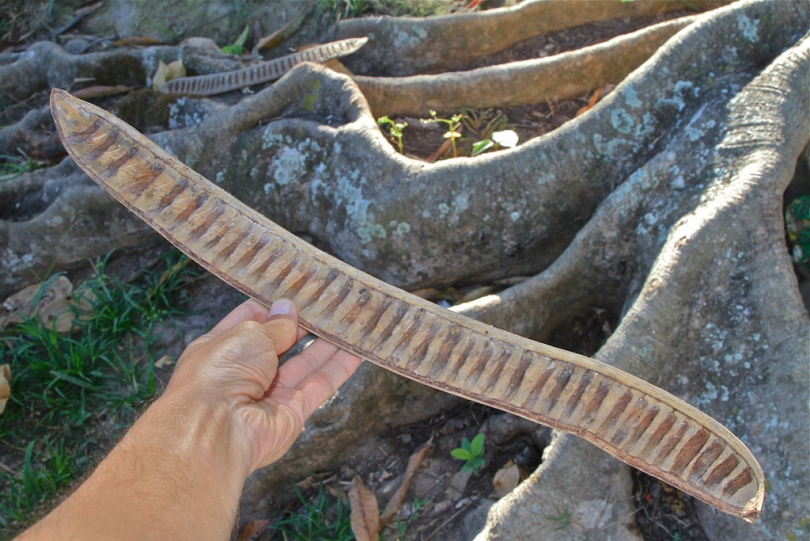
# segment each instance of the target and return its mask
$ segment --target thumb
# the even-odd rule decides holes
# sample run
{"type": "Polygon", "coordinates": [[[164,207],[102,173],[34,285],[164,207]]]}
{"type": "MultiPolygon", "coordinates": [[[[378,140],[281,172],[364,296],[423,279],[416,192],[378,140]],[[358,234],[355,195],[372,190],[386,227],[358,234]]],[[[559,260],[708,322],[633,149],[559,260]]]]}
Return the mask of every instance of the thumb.
{"type": "Polygon", "coordinates": [[[294,345],[298,337],[298,310],[290,300],[282,299],[274,302],[271,306],[268,319],[262,326],[275,345],[276,354],[280,356],[294,345]]]}

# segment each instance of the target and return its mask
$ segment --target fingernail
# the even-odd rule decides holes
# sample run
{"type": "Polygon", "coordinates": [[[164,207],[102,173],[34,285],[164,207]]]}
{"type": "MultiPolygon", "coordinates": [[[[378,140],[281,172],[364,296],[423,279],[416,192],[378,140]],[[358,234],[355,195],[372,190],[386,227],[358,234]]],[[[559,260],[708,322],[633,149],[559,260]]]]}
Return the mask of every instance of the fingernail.
{"type": "Polygon", "coordinates": [[[293,303],[286,299],[281,299],[273,303],[270,309],[269,316],[281,315],[288,315],[293,313],[294,307],[293,303]]]}

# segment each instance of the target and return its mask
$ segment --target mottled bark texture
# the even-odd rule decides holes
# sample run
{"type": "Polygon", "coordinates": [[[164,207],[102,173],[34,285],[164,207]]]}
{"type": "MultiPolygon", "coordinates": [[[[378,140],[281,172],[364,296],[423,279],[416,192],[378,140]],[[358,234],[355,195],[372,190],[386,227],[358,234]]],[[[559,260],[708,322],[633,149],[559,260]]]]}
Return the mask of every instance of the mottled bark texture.
{"type": "MultiPolygon", "coordinates": [[[[806,1],[744,1],[703,14],[668,41],[594,109],[552,133],[507,151],[428,164],[400,156],[384,139],[357,82],[316,65],[301,65],[273,86],[225,108],[207,100],[177,99],[167,104],[166,121],[176,128],[152,138],[209,178],[282,225],[355,266],[403,288],[487,282],[516,275],[534,276],[519,286],[455,309],[497,326],[535,339],[546,339],[574,317],[596,307],[613,313],[620,323],[596,357],[659,385],[703,409],[740,436],[762,463],[769,485],[761,521],[752,526],[699,506],[702,524],[711,539],[784,539],[805,528],[810,512],[805,490],[810,483],[808,350],[810,325],[784,239],[782,196],[810,139],[810,6],[806,1]]],[[[0,185],[0,293],[9,293],[53,268],[68,268],[117,246],[137,246],[158,240],[67,162],[0,185]]],[[[491,510],[479,539],[636,539],[628,468],[575,437],[557,434],[539,470],[491,510]],[[566,511],[573,518],[567,531],[550,518],[566,511]]],[[[359,74],[370,70],[398,77],[457,69],[487,51],[464,42],[479,36],[476,15],[451,20],[463,30],[434,32],[435,21],[367,20],[342,24],[330,38],[377,32],[364,53],[346,64],[359,74]],[[445,59],[445,51],[474,50],[470,58],[445,59]],[[405,52],[393,55],[389,43],[405,52]]],[[[316,421],[284,463],[325,467],[327,456],[343,457],[353,438],[340,431],[347,424],[316,421]]],[[[255,474],[242,502],[246,519],[258,516],[285,491],[293,474],[282,465],[255,474]]],[[[337,400],[356,404],[351,415],[390,416],[361,436],[401,423],[381,395],[363,395],[352,385],[337,400]]],[[[640,1],[590,3],[569,26],[604,16],[599,9],[643,9],[640,1]]],[[[34,89],[59,78],[27,64],[11,64],[0,68],[35,78],[34,89]]],[[[497,69],[506,80],[519,69],[508,64],[497,69]]],[[[550,2],[531,2],[521,9],[550,8],[550,2]]],[[[383,98],[373,103],[374,114],[386,114],[383,98]]],[[[373,369],[365,366],[360,378],[372,378],[373,369]]],[[[479,16],[505,18],[507,11],[479,16]]]]}

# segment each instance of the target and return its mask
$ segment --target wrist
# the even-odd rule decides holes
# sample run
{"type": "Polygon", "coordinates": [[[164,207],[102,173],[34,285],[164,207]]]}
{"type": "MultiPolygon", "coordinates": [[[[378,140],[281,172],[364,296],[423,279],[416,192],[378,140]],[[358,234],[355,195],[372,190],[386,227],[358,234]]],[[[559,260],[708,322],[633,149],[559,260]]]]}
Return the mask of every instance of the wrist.
{"type": "Polygon", "coordinates": [[[247,477],[251,472],[249,451],[246,447],[235,408],[225,400],[214,396],[206,397],[198,394],[187,396],[182,392],[167,392],[150,406],[133,428],[126,438],[136,438],[147,444],[153,444],[165,454],[169,454],[185,470],[199,470],[198,475],[221,477],[240,491],[247,477]]]}
{"type": "Polygon", "coordinates": [[[248,469],[243,448],[234,444],[233,432],[238,428],[224,405],[197,397],[188,401],[170,392],[154,402],[84,484],[52,513],[27,533],[32,539],[49,538],[48,532],[60,532],[64,538],[151,539],[227,539],[231,532],[248,469]]]}

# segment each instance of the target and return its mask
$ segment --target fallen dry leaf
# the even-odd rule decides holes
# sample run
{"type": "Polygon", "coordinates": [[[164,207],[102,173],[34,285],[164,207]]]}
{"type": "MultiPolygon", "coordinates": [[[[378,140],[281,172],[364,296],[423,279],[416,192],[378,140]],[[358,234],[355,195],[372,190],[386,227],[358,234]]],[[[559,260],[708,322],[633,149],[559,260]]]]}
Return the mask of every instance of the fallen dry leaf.
{"type": "Polygon", "coordinates": [[[169,355],[164,355],[158,359],[154,364],[154,368],[162,368],[169,365],[173,364],[175,361],[173,357],[169,355]]]}
{"type": "Polygon", "coordinates": [[[513,490],[520,482],[521,473],[519,467],[510,460],[500,469],[496,472],[493,478],[493,485],[495,490],[494,495],[497,498],[501,498],[513,490]]]}
{"type": "Polygon", "coordinates": [[[589,100],[588,104],[577,111],[575,116],[579,116],[594,107],[598,101],[606,96],[615,88],[615,84],[607,84],[601,88],[596,90],[589,100]]]}
{"type": "Polygon", "coordinates": [[[492,293],[498,289],[498,287],[493,285],[487,285],[483,286],[479,286],[468,292],[460,299],[459,298],[458,304],[461,304],[479,299],[492,293]]]}
{"type": "Polygon", "coordinates": [[[167,65],[166,82],[178,78],[186,77],[187,71],[182,61],[183,60],[176,60],[167,65]]]}
{"type": "Polygon", "coordinates": [[[304,19],[306,14],[306,9],[303,13],[280,29],[265,37],[258,40],[250,52],[254,56],[258,56],[259,51],[264,48],[271,48],[275,47],[293,35],[297,31],[304,19]]]}
{"type": "Polygon", "coordinates": [[[161,43],[161,41],[153,37],[145,36],[133,36],[131,37],[123,38],[112,42],[110,46],[115,47],[145,46],[148,46],[156,45],[161,43]]]}
{"type": "Polygon", "coordinates": [[[181,60],[175,60],[167,65],[163,61],[159,61],[158,67],[152,78],[152,89],[158,91],[169,81],[179,78],[185,77],[187,73],[186,69],[181,60]]]}
{"type": "Polygon", "coordinates": [[[428,163],[434,163],[445,154],[449,151],[452,145],[452,139],[448,138],[443,142],[437,150],[425,159],[428,163]]]}
{"type": "Polygon", "coordinates": [[[323,65],[331,70],[351,77],[351,76],[355,75],[337,59],[333,58],[333,59],[328,60],[321,65],[323,65]]]}
{"type": "Polygon", "coordinates": [[[583,107],[578,110],[575,116],[579,116],[583,114],[592,108],[599,100],[602,94],[603,90],[601,88],[596,90],[589,100],[587,105],[583,107]]]}
{"type": "Polygon", "coordinates": [[[166,83],[167,65],[160,59],[158,67],[156,71],[152,77],[152,86],[153,90],[159,91],[166,83]]]}
{"type": "Polygon", "coordinates": [[[258,538],[270,524],[269,520],[257,519],[248,523],[237,538],[236,541],[249,541],[258,538]]]}
{"type": "Polygon", "coordinates": [[[55,324],[58,333],[67,333],[73,330],[77,314],[80,320],[92,312],[92,297],[90,292],[86,291],[79,295],[73,295],[73,284],[63,275],[59,275],[44,282],[30,286],[14,294],[5,301],[2,306],[8,311],[0,319],[0,329],[4,328],[9,324],[23,321],[23,318],[36,317],[49,326],[55,324]]]}
{"type": "Polygon", "coordinates": [[[351,526],[354,534],[357,541],[377,541],[379,533],[380,527],[379,507],[375,496],[365,485],[361,478],[355,474],[349,493],[349,497],[351,506],[351,526]]]}
{"type": "Polygon", "coordinates": [[[174,264],[161,275],[158,281],[158,286],[162,285],[170,278],[175,275],[181,270],[193,263],[193,260],[189,258],[184,258],[174,264]]]}
{"type": "Polygon", "coordinates": [[[10,365],[6,364],[0,366],[0,414],[3,413],[5,406],[11,395],[10,380],[11,378],[10,365]]]}
{"type": "Polygon", "coordinates": [[[406,470],[401,484],[386,506],[382,516],[378,519],[382,528],[391,521],[403,504],[409,486],[417,470],[421,464],[428,451],[432,448],[432,436],[431,439],[420,447],[410,456],[406,470]]]}
{"type": "Polygon", "coordinates": [[[95,85],[73,91],[72,94],[76,97],[85,100],[116,95],[128,92],[132,90],[131,87],[124,85],[117,85],[113,86],[105,85],[95,85]]]}

